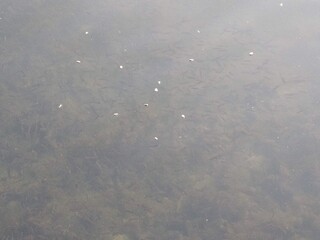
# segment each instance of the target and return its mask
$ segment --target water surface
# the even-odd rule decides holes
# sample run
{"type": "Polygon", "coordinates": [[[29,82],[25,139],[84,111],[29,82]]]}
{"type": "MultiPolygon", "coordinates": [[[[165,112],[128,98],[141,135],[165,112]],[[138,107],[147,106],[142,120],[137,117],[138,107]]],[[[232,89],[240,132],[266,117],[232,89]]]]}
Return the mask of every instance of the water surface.
{"type": "Polygon", "coordinates": [[[320,219],[320,173],[319,156],[320,150],[319,72],[320,53],[319,40],[320,2],[311,0],[273,1],[202,0],[198,1],[99,0],[85,1],[2,0],[0,6],[0,239],[29,239],[192,240],[318,239],[320,219]]]}

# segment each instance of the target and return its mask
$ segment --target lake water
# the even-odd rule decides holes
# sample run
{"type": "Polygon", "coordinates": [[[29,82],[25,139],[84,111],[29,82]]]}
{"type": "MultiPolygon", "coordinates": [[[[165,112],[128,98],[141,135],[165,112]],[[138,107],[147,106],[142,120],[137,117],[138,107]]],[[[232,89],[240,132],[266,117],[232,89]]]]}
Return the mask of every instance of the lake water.
{"type": "Polygon", "coordinates": [[[320,2],[315,0],[268,1],[204,0],[151,1],[147,0],[65,0],[46,1],[42,0],[1,0],[0,8],[0,240],[35,240],[39,239],[74,240],[90,239],[105,240],[301,240],[318,239],[320,235],[320,67],[320,14],[320,2]]]}

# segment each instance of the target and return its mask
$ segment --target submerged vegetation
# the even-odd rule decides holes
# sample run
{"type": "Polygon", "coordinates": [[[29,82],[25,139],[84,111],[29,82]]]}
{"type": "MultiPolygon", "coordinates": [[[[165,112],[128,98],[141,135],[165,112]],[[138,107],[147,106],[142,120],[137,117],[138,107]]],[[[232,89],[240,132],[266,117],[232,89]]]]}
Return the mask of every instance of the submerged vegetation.
{"type": "MultiPolygon", "coordinates": [[[[9,36],[0,36],[1,66],[0,98],[0,240],[82,240],[86,239],[105,240],[257,240],[286,240],[317,239],[320,234],[320,211],[319,118],[313,98],[305,93],[314,86],[302,79],[301,72],[289,64],[283,66],[286,77],[279,74],[278,62],[273,63],[268,59],[277,58],[278,48],[270,43],[269,34],[261,34],[254,54],[249,55],[244,43],[253,43],[246,31],[238,31],[240,21],[231,17],[227,20],[235,23],[212,29],[214,36],[195,29],[190,30],[190,21],[163,11],[156,1],[153,8],[146,3],[146,22],[144,17],[126,19],[142,7],[139,2],[124,4],[115,0],[112,8],[104,1],[96,1],[97,6],[88,6],[82,1],[71,1],[46,3],[34,0],[25,5],[20,1],[2,1],[0,5],[8,26],[0,22],[0,29],[9,36]],[[153,25],[152,30],[139,29],[141,24],[153,25]],[[160,21],[153,18],[155,9],[159,12],[160,21]],[[77,12],[83,13],[82,6],[89,14],[78,17],[77,12]],[[171,30],[171,25],[180,25],[181,29],[171,30]],[[161,20],[166,15],[174,24],[161,20]],[[181,34],[189,38],[181,42],[181,34]],[[120,19],[125,16],[125,24],[120,19]]],[[[169,9],[181,8],[179,2],[168,1],[169,9]]]]}
{"type": "MultiPolygon", "coordinates": [[[[61,110],[52,105],[37,108],[31,107],[36,103],[25,101],[14,109],[1,107],[11,113],[2,115],[1,128],[0,206],[0,235],[5,239],[112,239],[117,240],[168,239],[299,239],[303,236],[313,240],[319,233],[319,170],[317,161],[319,140],[305,128],[289,125],[287,132],[281,132],[282,124],[261,113],[257,115],[260,119],[249,126],[236,124],[245,120],[246,109],[230,113],[228,103],[219,109],[223,112],[211,127],[198,120],[199,125],[174,123],[173,131],[165,132],[165,125],[154,126],[162,129],[164,141],[153,142],[148,121],[157,123],[155,116],[149,115],[144,128],[136,125],[137,115],[130,119],[102,115],[102,111],[95,110],[100,117],[96,118],[75,109],[81,109],[81,103],[70,98],[61,110]],[[266,136],[274,133],[280,134],[282,139],[266,136]],[[264,126],[264,122],[272,122],[271,129],[264,126]],[[186,134],[180,140],[176,138],[181,133],[186,134]]],[[[51,102],[47,96],[36,100],[40,102],[51,102]]],[[[2,94],[2,102],[8,100],[2,94]]],[[[38,91],[46,90],[39,87],[38,91]]]]}

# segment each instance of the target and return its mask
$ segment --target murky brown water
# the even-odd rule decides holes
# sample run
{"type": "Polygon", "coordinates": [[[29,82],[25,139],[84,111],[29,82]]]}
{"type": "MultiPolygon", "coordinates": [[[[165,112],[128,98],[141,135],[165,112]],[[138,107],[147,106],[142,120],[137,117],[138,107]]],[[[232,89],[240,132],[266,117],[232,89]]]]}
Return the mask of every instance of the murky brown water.
{"type": "Polygon", "coordinates": [[[319,39],[320,3],[314,0],[270,1],[201,0],[197,1],[100,0],[85,1],[1,0],[0,6],[0,239],[79,239],[124,240],[196,240],[317,239],[320,234],[320,167],[319,163],[320,147],[319,75],[320,51],[319,39]]]}

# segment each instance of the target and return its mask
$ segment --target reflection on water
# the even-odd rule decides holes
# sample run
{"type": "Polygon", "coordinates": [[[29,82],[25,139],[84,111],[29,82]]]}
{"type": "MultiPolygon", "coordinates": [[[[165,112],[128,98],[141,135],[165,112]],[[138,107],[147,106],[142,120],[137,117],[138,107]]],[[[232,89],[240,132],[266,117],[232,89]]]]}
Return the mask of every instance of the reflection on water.
{"type": "Polygon", "coordinates": [[[320,166],[318,162],[320,139],[319,85],[318,80],[320,55],[318,26],[320,5],[317,1],[237,1],[233,0],[167,1],[143,1],[113,0],[79,1],[3,0],[0,4],[0,208],[0,239],[107,239],[116,240],[229,239],[318,239],[320,219],[320,166]]]}

